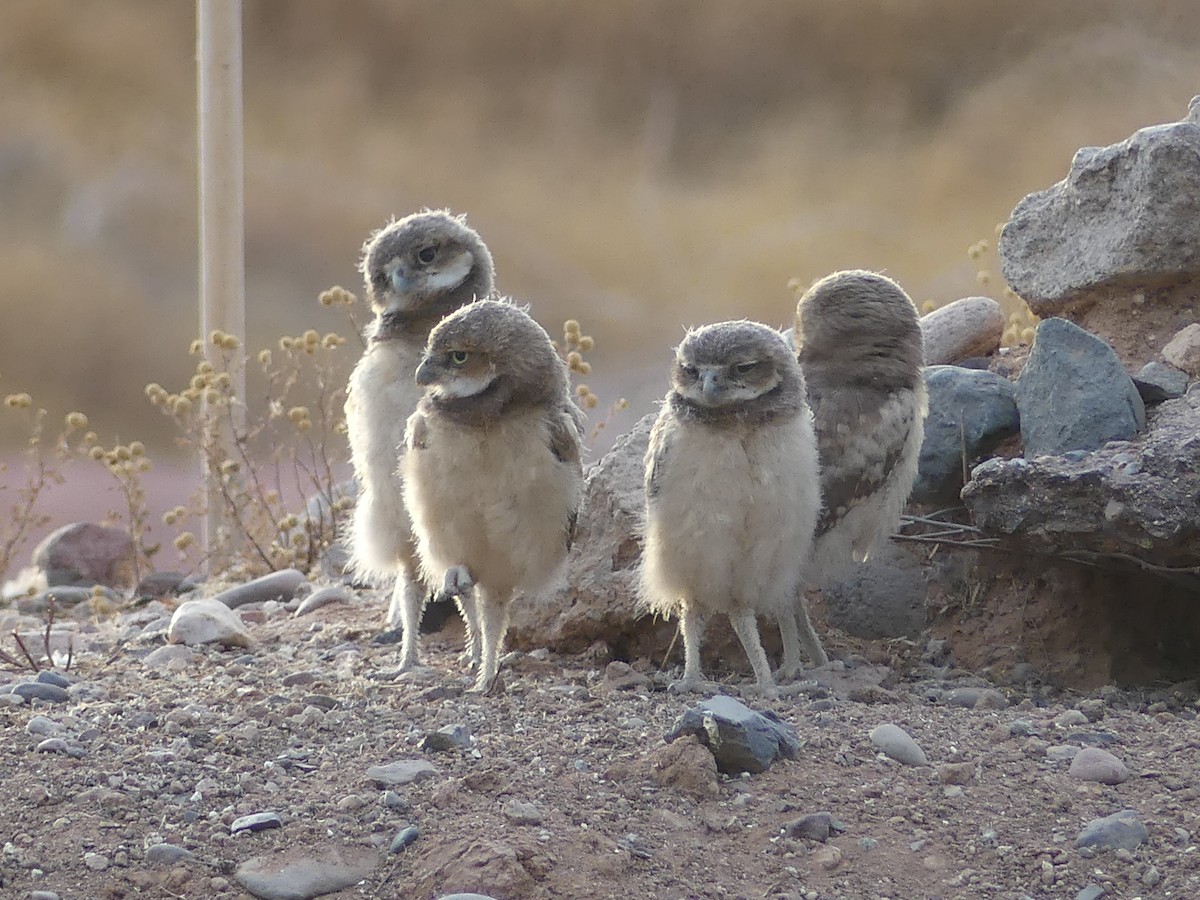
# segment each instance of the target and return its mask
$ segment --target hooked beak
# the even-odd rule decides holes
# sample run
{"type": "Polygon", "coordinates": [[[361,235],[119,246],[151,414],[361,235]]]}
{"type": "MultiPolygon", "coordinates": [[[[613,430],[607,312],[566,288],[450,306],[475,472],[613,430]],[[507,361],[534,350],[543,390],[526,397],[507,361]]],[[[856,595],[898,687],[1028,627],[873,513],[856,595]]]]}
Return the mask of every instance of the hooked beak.
{"type": "Polygon", "coordinates": [[[701,369],[700,374],[701,383],[700,386],[702,396],[708,401],[714,401],[722,388],[717,381],[718,373],[715,369],[701,369]]]}
{"type": "Polygon", "coordinates": [[[421,362],[416,370],[415,377],[417,385],[423,387],[428,387],[436,382],[436,378],[433,365],[427,356],[421,362]]]}
{"type": "Polygon", "coordinates": [[[414,285],[414,281],[406,275],[402,269],[398,267],[392,271],[390,278],[391,284],[395,293],[399,295],[404,295],[411,291],[414,285]]]}

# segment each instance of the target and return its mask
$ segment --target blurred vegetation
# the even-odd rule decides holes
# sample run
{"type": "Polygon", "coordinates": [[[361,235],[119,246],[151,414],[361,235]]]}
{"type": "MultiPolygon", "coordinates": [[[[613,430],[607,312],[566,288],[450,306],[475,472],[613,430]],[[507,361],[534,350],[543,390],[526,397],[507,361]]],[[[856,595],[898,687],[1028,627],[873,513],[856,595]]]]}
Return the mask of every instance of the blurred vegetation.
{"type": "MultiPolygon", "coordinates": [[[[981,290],[1001,297],[1003,284],[980,285],[967,249],[993,233],[1022,195],[1062,178],[1078,146],[1116,142],[1143,125],[1179,119],[1200,86],[1200,5],[1188,0],[1007,0],[811,0],[805,3],[746,0],[430,2],[245,0],[245,67],[248,347],[266,346],[303,328],[346,331],[345,318],[315,302],[320,290],[339,282],[357,290],[355,263],[361,239],[390,216],[428,205],[466,211],[495,252],[500,288],[530,302],[544,324],[585,317],[597,341],[592,382],[603,396],[643,400],[661,393],[668,350],[685,324],[746,315],[781,324],[791,318],[790,277],[807,281],[846,265],[887,270],[921,303],[939,304],[981,290]]],[[[0,335],[0,395],[27,390],[57,413],[84,408],[107,440],[137,437],[157,452],[171,446],[172,430],[142,396],[146,382],[186,382],[193,363],[184,351],[197,330],[196,267],[194,4],[135,0],[8,0],[0,9],[0,335]]],[[[23,434],[0,416],[0,450],[23,434]]]]}

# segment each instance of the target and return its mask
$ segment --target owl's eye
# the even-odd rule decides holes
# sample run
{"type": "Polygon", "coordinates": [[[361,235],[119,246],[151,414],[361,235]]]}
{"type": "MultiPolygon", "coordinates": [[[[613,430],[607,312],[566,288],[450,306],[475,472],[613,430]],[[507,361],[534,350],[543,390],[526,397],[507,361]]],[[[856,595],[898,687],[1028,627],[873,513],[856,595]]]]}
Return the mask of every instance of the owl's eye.
{"type": "Polygon", "coordinates": [[[742,363],[734,365],[735,372],[740,375],[744,375],[749,373],[755,369],[759,364],[755,360],[750,362],[742,363]]]}
{"type": "Polygon", "coordinates": [[[686,378],[695,380],[698,376],[698,370],[692,366],[684,366],[680,369],[686,378]]]}
{"type": "Polygon", "coordinates": [[[417,254],[417,258],[421,263],[428,264],[434,260],[437,252],[435,246],[426,246],[419,250],[417,254]]]}
{"type": "Polygon", "coordinates": [[[451,363],[456,366],[462,366],[467,362],[469,354],[465,351],[460,350],[451,351],[448,355],[451,363]]]}

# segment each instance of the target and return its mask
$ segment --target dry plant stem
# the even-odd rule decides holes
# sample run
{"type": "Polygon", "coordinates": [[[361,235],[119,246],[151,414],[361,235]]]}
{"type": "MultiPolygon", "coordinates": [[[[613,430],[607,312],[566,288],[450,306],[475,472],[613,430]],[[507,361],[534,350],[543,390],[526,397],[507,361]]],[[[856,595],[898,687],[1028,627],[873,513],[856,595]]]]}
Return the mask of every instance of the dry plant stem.
{"type": "Polygon", "coordinates": [[[18,631],[14,629],[11,633],[14,640],[26,659],[31,670],[36,673],[40,671],[40,667],[34,659],[25,644],[18,631]]]}
{"type": "Polygon", "coordinates": [[[0,552],[0,575],[8,571],[17,547],[21,544],[29,530],[46,522],[45,518],[34,514],[37,503],[50,480],[50,473],[41,450],[41,441],[43,433],[43,421],[47,411],[40,408],[32,418],[29,443],[31,448],[26,452],[33,463],[33,473],[24,487],[18,491],[19,502],[10,511],[11,526],[0,552]]]}

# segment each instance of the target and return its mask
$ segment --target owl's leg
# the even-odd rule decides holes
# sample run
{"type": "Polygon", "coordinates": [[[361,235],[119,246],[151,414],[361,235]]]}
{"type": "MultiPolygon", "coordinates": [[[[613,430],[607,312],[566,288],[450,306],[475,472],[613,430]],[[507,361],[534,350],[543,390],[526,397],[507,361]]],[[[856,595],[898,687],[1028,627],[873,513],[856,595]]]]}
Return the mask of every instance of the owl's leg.
{"type": "Polygon", "coordinates": [[[485,693],[491,689],[498,673],[500,655],[508,623],[509,603],[488,596],[481,591],[477,591],[478,602],[477,606],[481,637],[481,657],[477,679],[470,691],[474,693],[485,693]]]}
{"type": "Polygon", "coordinates": [[[400,661],[399,665],[400,671],[406,671],[416,668],[419,664],[419,628],[426,600],[426,590],[420,579],[402,571],[397,577],[392,596],[391,607],[396,611],[402,631],[400,661]]]}
{"type": "Polygon", "coordinates": [[[795,607],[795,618],[799,631],[799,641],[813,666],[820,667],[828,664],[829,659],[816,632],[811,623],[808,608],[807,598],[803,590],[798,597],[799,601],[795,607]]]}
{"type": "Polygon", "coordinates": [[[755,613],[749,609],[729,613],[730,622],[745,651],[757,681],[757,691],[767,697],[778,697],[778,692],[771,673],[770,666],[761,642],[755,613]]]}
{"type": "Polygon", "coordinates": [[[685,600],[680,611],[680,629],[683,639],[685,660],[683,678],[669,686],[668,690],[673,693],[680,693],[684,692],[701,693],[720,690],[720,686],[703,678],[700,667],[700,650],[705,625],[703,615],[689,602],[685,600]]]}
{"type": "Polygon", "coordinates": [[[791,608],[784,608],[779,611],[777,619],[782,645],[782,659],[780,667],[775,674],[780,681],[789,681],[797,677],[803,668],[800,651],[800,642],[795,613],[791,608]]]}
{"type": "Polygon", "coordinates": [[[480,626],[474,589],[474,581],[466,567],[457,564],[446,571],[444,578],[442,592],[444,598],[453,598],[465,625],[466,638],[464,650],[459,660],[470,669],[476,669],[480,663],[480,647],[481,643],[480,626]]]}

